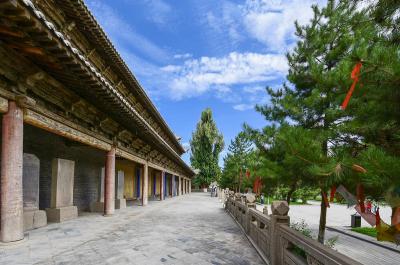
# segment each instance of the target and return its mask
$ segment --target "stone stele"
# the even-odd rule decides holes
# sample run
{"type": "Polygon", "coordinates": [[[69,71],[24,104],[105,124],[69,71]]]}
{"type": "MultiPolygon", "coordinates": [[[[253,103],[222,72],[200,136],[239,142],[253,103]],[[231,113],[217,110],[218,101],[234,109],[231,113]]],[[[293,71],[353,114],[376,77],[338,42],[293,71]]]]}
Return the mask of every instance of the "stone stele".
{"type": "Polygon", "coordinates": [[[116,195],[115,204],[115,209],[122,209],[126,208],[126,201],[123,195],[124,191],[124,171],[118,171],[116,175],[115,190],[115,197],[116,195]]]}
{"type": "Polygon", "coordinates": [[[39,210],[39,187],[40,165],[40,160],[33,154],[23,153],[23,194],[24,216],[24,231],[29,230],[45,226],[47,225],[47,219],[46,212],[42,210],[39,210]]]}
{"type": "Polygon", "coordinates": [[[93,212],[104,212],[104,183],[105,171],[105,167],[102,167],[100,171],[98,183],[98,194],[97,201],[91,203],[90,207],[90,211],[93,212]]]}
{"type": "Polygon", "coordinates": [[[55,158],[52,162],[52,175],[51,198],[51,208],[46,209],[48,221],[55,222],[60,222],[76,218],[78,215],[77,207],[73,205],[74,172],[75,162],[70,160],[55,158]]]}

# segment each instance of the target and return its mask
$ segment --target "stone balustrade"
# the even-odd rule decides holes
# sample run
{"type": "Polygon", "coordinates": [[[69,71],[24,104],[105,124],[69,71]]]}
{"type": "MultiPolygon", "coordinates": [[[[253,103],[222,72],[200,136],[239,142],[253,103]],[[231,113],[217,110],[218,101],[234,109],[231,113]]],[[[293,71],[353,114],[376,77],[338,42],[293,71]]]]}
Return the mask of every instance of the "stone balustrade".
{"type": "Polygon", "coordinates": [[[274,202],[271,206],[271,214],[267,215],[255,209],[253,197],[247,195],[244,203],[241,194],[225,191],[225,198],[224,202],[225,208],[235,220],[243,230],[250,241],[267,264],[274,265],[281,265],[285,264],[296,265],[361,265],[360,263],[312,239],[289,227],[290,219],[288,215],[289,207],[287,203],[283,201],[274,202]]]}

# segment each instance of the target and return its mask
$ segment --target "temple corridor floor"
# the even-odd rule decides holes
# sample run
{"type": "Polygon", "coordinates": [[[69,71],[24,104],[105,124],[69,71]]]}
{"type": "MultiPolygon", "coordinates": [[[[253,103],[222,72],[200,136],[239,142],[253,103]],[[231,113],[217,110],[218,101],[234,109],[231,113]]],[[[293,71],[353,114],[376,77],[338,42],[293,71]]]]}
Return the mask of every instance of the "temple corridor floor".
{"type": "Polygon", "coordinates": [[[139,264],[143,265],[164,264],[263,264],[258,255],[229,215],[224,211],[216,198],[211,198],[208,193],[193,193],[161,202],[157,201],[150,201],[148,207],[133,206],[123,210],[117,210],[115,215],[111,217],[104,217],[99,214],[89,213],[84,213],[77,219],[58,224],[50,224],[46,227],[34,230],[27,233],[25,241],[14,245],[0,246],[0,264],[77,264],[139,264]]]}

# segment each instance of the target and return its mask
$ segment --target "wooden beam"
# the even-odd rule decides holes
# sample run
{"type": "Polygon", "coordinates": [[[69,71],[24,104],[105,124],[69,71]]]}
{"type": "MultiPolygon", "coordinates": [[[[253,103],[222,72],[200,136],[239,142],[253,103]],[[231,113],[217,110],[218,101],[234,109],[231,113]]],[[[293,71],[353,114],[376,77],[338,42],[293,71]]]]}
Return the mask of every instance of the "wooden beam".
{"type": "Polygon", "coordinates": [[[6,98],[0,97],[0,113],[6,113],[8,110],[8,100],[6,98]]]}
{"type": "Polygon", "coordinates": [[[126,151],[120,148],[117,148],[116,151],[116,155],[117,155],[131,161],[136,162],[142,164],[146,164],[147,162],[146,160],[141,158],[126,151]]]}
{"type": "Polygon", "coordinates": [[[62,123],[50,118],[31,110],[25,108],[24,115],[24,122],[34,126],[45,130],[69,139],[80,142],[85,144],[102,150],[107,151],[111,149],[112,145],[108,143],[77,130],[66,125],[62,123]]]}

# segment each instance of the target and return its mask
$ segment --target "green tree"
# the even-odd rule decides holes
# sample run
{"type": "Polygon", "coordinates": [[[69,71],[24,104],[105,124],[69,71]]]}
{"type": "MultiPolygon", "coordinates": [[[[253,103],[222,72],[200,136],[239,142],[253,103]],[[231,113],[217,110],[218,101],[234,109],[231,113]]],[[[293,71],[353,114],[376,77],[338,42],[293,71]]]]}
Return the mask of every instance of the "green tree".
{"type": "Polygon", "coordinates": [[[245,172],[249,169],[250,163],[250,155],[252,152],[252,144],[244,132],[241,132],[233,139],[228,147],[228,153],[224,159],[224,167],[219,184],[223,187],[228,187],[240,191],[242,187],[242,183],[245,177],[245,172]],[[239,177],[242,176],[242,179],[239,177]]]}
{"type": "Polygon", "coordinates": [[[224,142],[222,134],[218,130],[213,118],[211,109],[207,108],[201,114],[201,119],[197,124],[196,129],[192,134],[192,139],[190,140],[191,152],[191,156],[190,158],[192,167],[201,170],[194,181],[194,184],[203,187],[207,187],[212,182],[218,179],[220,172],[220,168],[218,164],[220,154],[224,147],[224,142]]]}
{"type": "Polygon", "coordinates": [[[400,197],[399,159],[400,151],[400,110],[399,106],[400,96],[400,58],[399,54],[400,46],[400,17],[398,13],[400,9],[400,2],[393,0],[384,0],[375,2],[363,10],[368,17],[362,24],[356,26],[359,32],[357,42],[350,54],[354,61],[361,61],[363,65],[360,77],[360,82],[363,86],[357,88],[348,107],[345,112],[349,121],[341,127],[342,135],[351,135],[356,136],[357,141],[353,141],[347,153],[346,160],[362,165],[367,171],[365,174],[357,175],[354,179],[360,183],[364,184],[368,195],[376,200],[386,200],[392,207],[393,214],[400,205],[399,201],[389,198],[395,196],[400,197]],[[392,190],[397,190],[397,194],[390,195],[392,190]]]}
{"type": "MultiPolygon", "coordinates": [[[[339,183],[344,184],[354,190],[357,184],[364,184],[369,195],[380,201],[390,192],[393,211],[398,208],[400,177],[399,179],[400,129],[400,110],[398,102],[400,101],[400,87],[399,25],[400,18],[398,14],[400,2],[392,0],[385,0],[367,3],[366,7],[360,9],[359,1],[344,0],[340,1],[329,0],[325,9],[313,6],[314,16],[309,24],[301,26],[296,23],[296,34],[299,40],[294,50],[287,55],[289,66],[288,80],[291,84],[284,84],[282,88],[277,90],[266,88],[271,100],[269,104],[256,107],[268,120],[282,126],[287,122],[304,129],[305,135],[297,129],[290,129],[285,132],[274,129],[274,126],[268,126],[255,138],[261,143],[259,148],[266,144],[272,148],[266,154],[267,159],[274,163],[277,173],[283,168],[278,179],[282,182],[287,172],[289,182],[283,181],[284,186],[290,187],[290,181],[296,185],[304,185],[304,179],[310,178],[324,193],[333,184],[339,183]],[[313,142],[320,141],[323,157],[315,157],[300,145],[295,148],[286,135],[296,137],[297,132],[298,142],[307,142],[307,133],[315,134],[313,142]],[[346,110],[339,108],[353,81],[349,78],[354,65],[360,61],[363,65],[360,74],[360,81],[346,110]],[[290,158],[302,159],[304,165],[299,165],[306,174],[297,181],[297,177],[290,169],[290,158]],[[358,172],[352,169],[354,164],[363,166],[367,172],[358,172]]],[[[323,244],[327,209],[322,201],[318,239],[323,244]]],[[[319,153],[316,147],[315,152],[319,153]]]]}
{"type": "Polygon", "coordinates": [[[320,137],[315,130],[307,129],[300,126],[292,126],[284,123],[278,128],[273,126],[264,128],[263,132],[246,128],[257,142],[257,146],[264,151],[262,153],[264,158],[263,165],[260,170],[264,177],[264,181],[276,185],[279,189],[280,193],[284,192],[286,201],[290,203],[295,193],[298,189],[308,189],[318,187],[316,179],[319,174],[315,172],[315,166],[317,165],[322,168],[329,167],[333,160],[325,155],[322,148],[320,137]]]}
{"type": "MultiPolygon", "coordinates": [[[[353,63],[350,55],[359,35],[358,28],[353,26],[360,24],[368,18],[357,10],[357,1],[338,1],[329,0],[326,7],[321,9],[313,5],[314,16],[308,25],[296,25],[296,34],[299,40],[293,51],[287,55],[289,66],[289,73],[287,78],[292,85],[284,85],[282,89],[273,90],[268,87],[267,91],[271,97],[271,103],[264,106],[257,106],[257,110],[266,116],[267,120],[281,123],[288,120],[303,128],[313,130],[321,144],[322,151],[326,158],[322,167],[314,165],[315,170],[331,165],[328,158],[333,156],[335,147],[343,144],[343,136],[339,130],[340,126],[347,121],[347,114],[340,110],[339,106],[349,85],[349,76],[353,63]]],[[[336,174],[324,174],[316,172],[314,182],[321,188],[321,194],[326,191],[335,180],[336,174]]],[[[321,202],[321,210],[318,240],[323,244],[325,231],[327,209],[325,203],[321,202]]]]}

